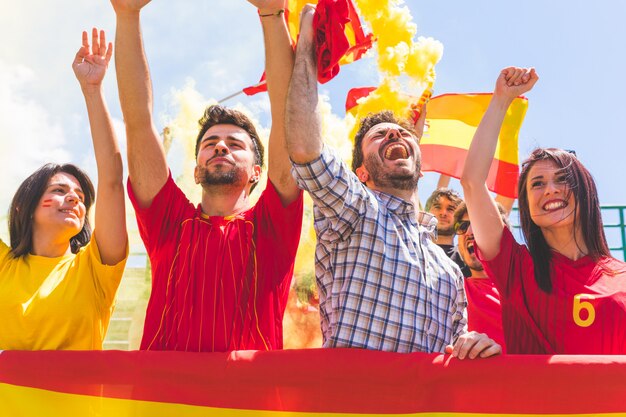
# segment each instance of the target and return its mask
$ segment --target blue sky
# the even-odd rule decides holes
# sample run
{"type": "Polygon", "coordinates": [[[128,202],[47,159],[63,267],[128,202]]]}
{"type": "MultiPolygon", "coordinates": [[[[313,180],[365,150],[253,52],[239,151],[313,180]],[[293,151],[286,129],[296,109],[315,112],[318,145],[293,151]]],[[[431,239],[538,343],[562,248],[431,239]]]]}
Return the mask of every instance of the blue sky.
{"type": "MultiPolygon", "coordinates": [[[[517,4],[482,0],[425,2],[405,1],[418,27],[418,35],[434,37],[444,44],[444,56],[438,66],[435,93],[490,91],[501,67],[512,65],[536,67],[541,79],[533,91],[528,94],[530,105],[520,137],[520,157],[524,158],[535,146],[552,146],[574,149],[597,180],[601,204],[626,204],[626,189],[623,172],[626,142],[620,126],[626,115],[625,87],[622,75],[626,63],[623,43],[626,38],[626,1],[529,1],[517,4]]],[[[113,10],[107,0],[83,2],[74,0],[15,2],[1,0],[0,34],[4,44],[0,52],[0,140],[1,164],[0,204],[6,208],[19,182],[42,163],[50,161],[72,161],[85,167],[95,176],[95,165],[91,151],[86,117],[79,89],[69,66],[80,42],[80,31],[95,25],[106,30],[113,40],[115,22],[113,10]]],[[[243,0],[178,0],[174,2],[155,0],[143,12],[144,35],[155,88],[155,112],[159,126],[178,112],[173,92],[190,84],[207,99],[219,99],[257,81],[263,69],[263,51],[260,27],[254,8],[243,0]]],[[[328,95],[335,113],[342,116],[346,90],[352,87],[377,84],[378,78],[373,58],[343,68],[336,79],[319,89],[328,95]]],[[[113,65],[105,81],[107,97],[121,140],[125,144],[113,65]]],[[[249,98],[240,97],[226,103],[233,105],[241,102],[253,110],[263,125],[267,124],[267,99],[263,94],[249,98]]],[[[421,186],[423,196],[431,190],[436,177],[426,176],[421,186]]]]}

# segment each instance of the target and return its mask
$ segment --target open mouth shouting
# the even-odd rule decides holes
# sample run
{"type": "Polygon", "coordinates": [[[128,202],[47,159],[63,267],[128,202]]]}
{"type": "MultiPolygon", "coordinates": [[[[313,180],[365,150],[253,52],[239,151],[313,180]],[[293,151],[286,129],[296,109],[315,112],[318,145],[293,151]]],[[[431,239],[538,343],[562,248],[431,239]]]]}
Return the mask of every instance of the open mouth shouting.
{"type": "Polygon", "coordinates": [[[467,252],[471,255],[473,255],[475,252],[475,243],[473,239],[468,239],[466,245],[467,252]]]}
{"type": "Polygon", "coordinates": [[[383,145],[380,149],[380,155],[381,159],[385,159],[394,161],[400,159],[407,159],[412,155],[410,148],[404,143],[400,141],[394,139],[383,145]]]}

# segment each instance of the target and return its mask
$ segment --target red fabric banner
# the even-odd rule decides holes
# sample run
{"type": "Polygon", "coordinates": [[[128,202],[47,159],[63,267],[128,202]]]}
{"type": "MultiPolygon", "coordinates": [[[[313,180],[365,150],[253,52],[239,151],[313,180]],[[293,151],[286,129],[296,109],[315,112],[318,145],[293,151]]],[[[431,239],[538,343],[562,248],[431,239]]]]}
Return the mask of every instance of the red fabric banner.
{"type": "Polygon", "coordinates": [[[525,356],[509,355],[483,360],[459,360],[439,354],[405,354],[349,349],[312,349],[268,352],[245,351],[228,353],[196,353],[139,351],[131,352],[110,351],[94,352],[45,351],[35,352],[3,351],[0,355],[0,407],[5,415],[60,415],[63,410],[80,411],[78,404],[91,397],[103,402],[102,415],[129,409],[136,415],[149,408],[163,410],[172,406],[210,407],[217,414],[235,410],[287,411],[293,413],[406,414],[427,413],[490,413],[504,415],[535,414],[579,414],[626,413],[626,356],[525,356]]]}

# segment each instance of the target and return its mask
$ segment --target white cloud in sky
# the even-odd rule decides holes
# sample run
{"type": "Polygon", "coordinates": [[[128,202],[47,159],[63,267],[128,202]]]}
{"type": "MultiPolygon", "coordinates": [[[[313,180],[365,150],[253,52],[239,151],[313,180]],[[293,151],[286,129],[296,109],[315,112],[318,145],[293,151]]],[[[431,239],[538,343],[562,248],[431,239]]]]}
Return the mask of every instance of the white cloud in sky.
{"type": "Polygon", "coordinates": [[[23,179],[44,163],[49,162],[63,162],[69,160],[69,153],[64,149],[65,139],[65,133],[63,128],[50,113],[49,109],[45,108],[35,99],[24,94],[22,90],[36,76],[32,69],[22,66],[12,66],[0,61],[0,79],[2,83],[0,90],[0,158],[0,177],[4,179],[0,184],[0,207],[7,207],[14,192],[23,179]]]}

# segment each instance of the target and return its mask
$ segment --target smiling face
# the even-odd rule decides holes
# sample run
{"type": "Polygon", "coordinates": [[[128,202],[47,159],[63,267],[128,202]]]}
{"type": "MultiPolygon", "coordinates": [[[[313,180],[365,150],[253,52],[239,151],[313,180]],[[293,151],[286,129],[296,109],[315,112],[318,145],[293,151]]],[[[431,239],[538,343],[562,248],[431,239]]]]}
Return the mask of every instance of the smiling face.
{"type": "Polygon", "coordinates": [[[529,170],[526,185],[525,185],[528,198],[528,209],[533,222],[542,229],[546,229],[558,227],[570,227],[574,224],[576,208],[574,195],[567,183],[567,173],[565,169],[561,168],[553,161],[549,159],[536,161],[529,170]]]}
{"type": "Polygon", "coordinates": [[[197,184],[206,185],[245,185],[257,180],[260,173],[260,166],[255,164],[255,159],[252,140],[248,134],[243,128],[229,124],[218,124],[209,128],[203,136],[198,146],[197,165],[195,169],[195,179],[197,184]]]}
{"type": "Polygon", "coordinates": [[[377,124],[370,129],[364,136],[361,144],[364,158],[363,164],[355,171],[363,183],[371,180],[376,187],[383,188],[390,188],[402,190],[415,190],[420,175],[421,161],[421,155],[417,140],[413,134],[398,124],[385,122],[377,124]]]}
{"type": "Polygon", "coordinates": [[[63,172],[59,172],[50,178],[42,196],[33,214],[34,231],[49,229],[61,229],[68,239],[80,232],[83,227],[85,221],[86,209],[84,201],[85,197],[84,193],[78,180],[73,175],[63,172]]]}

